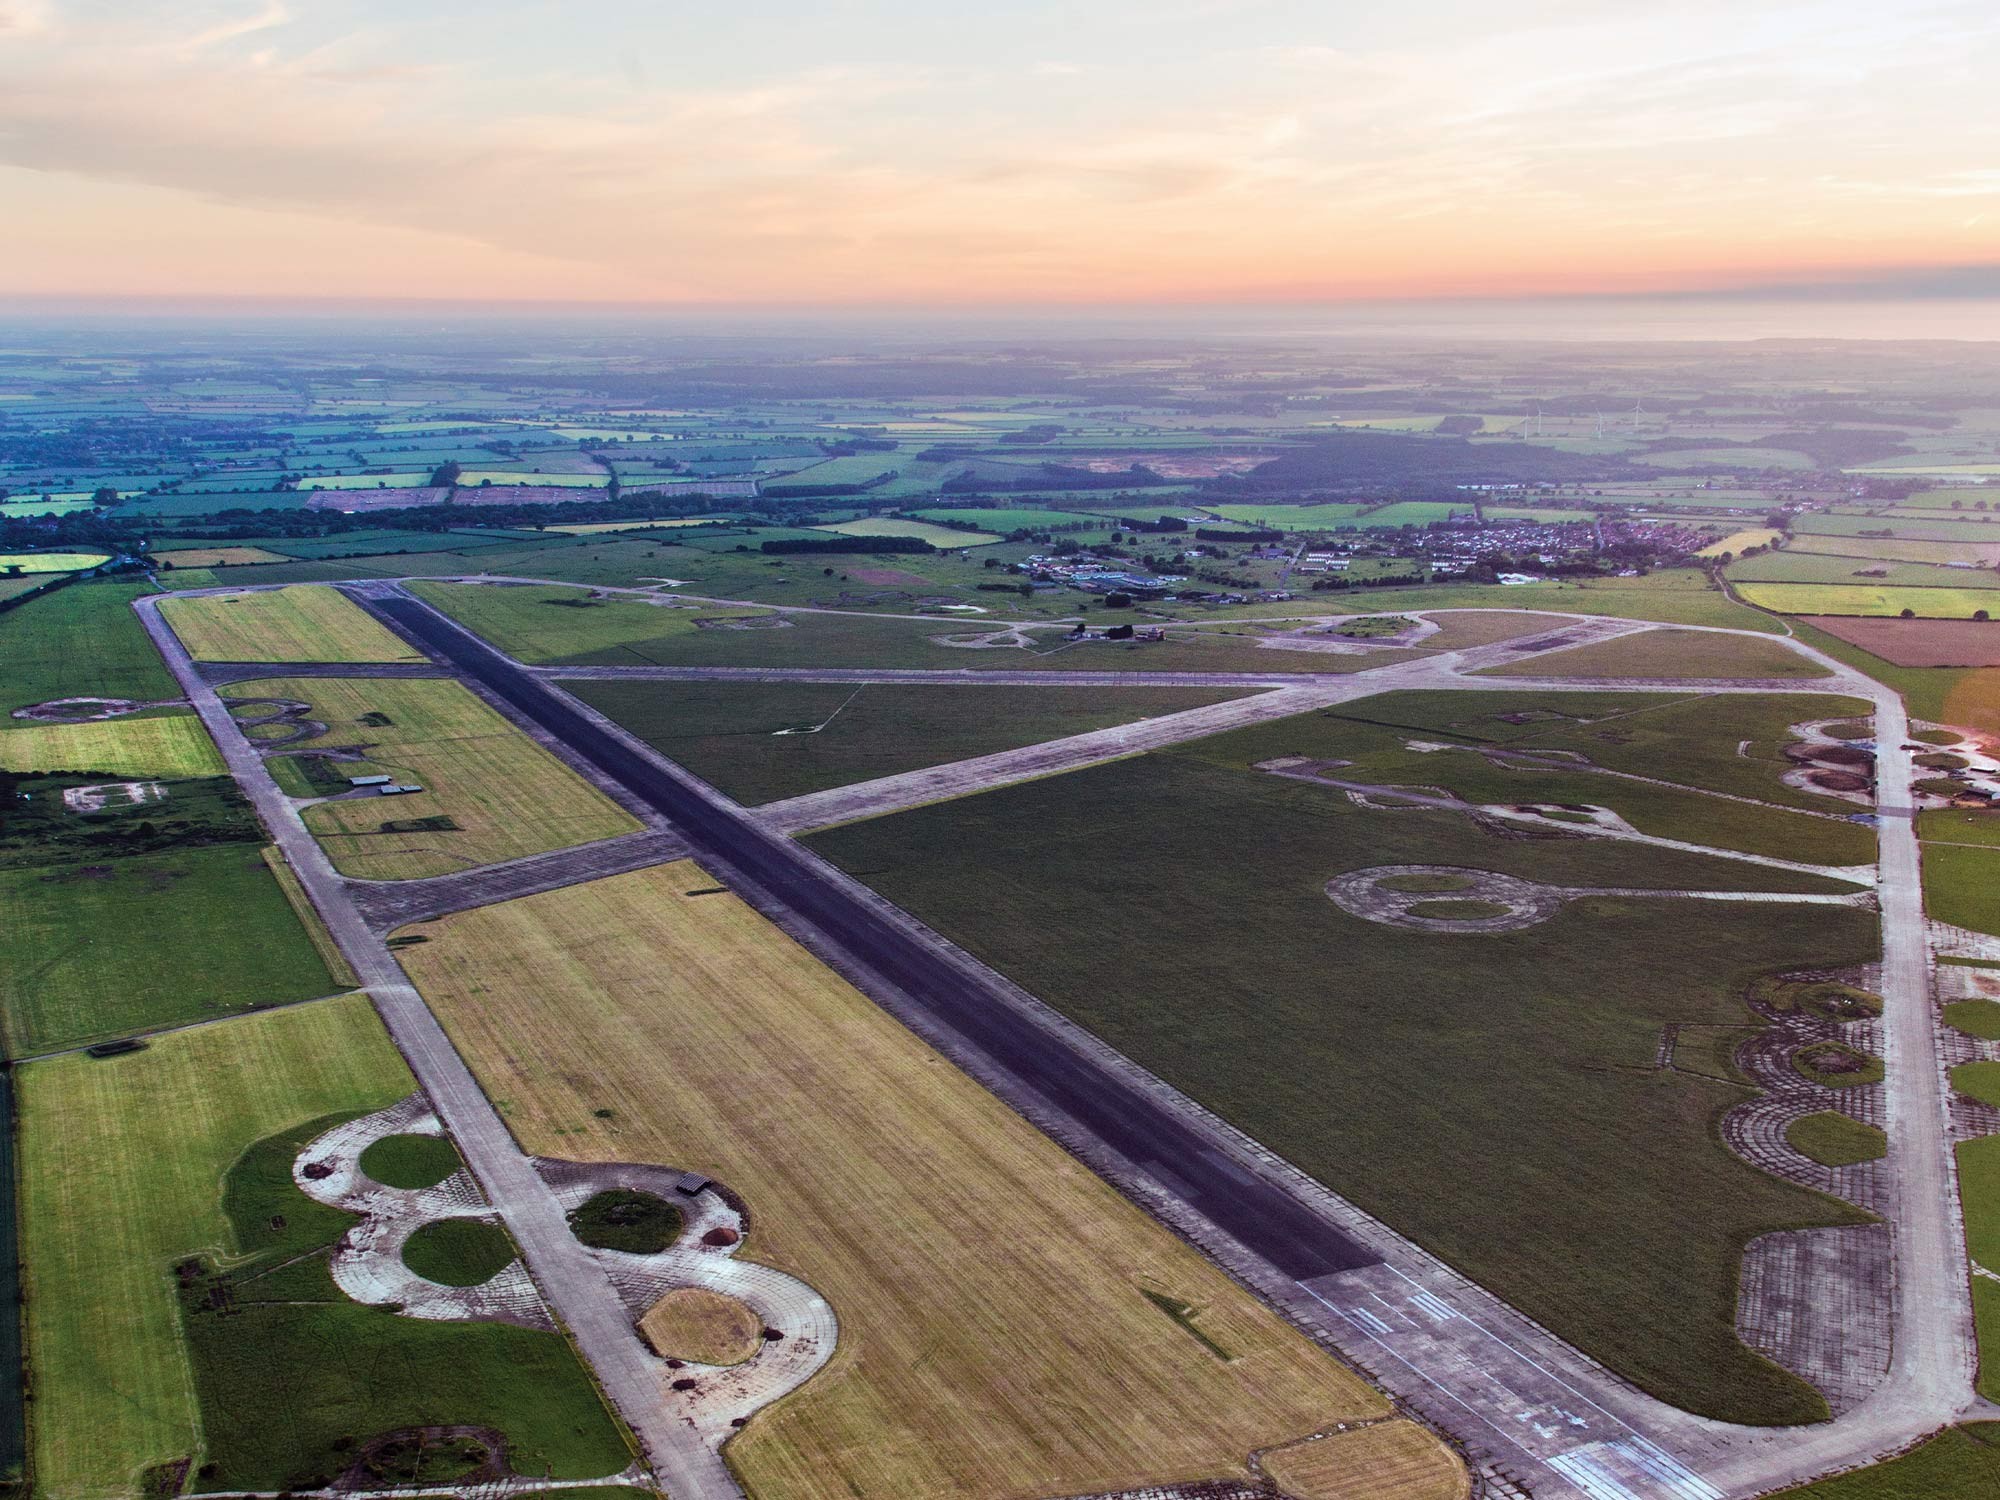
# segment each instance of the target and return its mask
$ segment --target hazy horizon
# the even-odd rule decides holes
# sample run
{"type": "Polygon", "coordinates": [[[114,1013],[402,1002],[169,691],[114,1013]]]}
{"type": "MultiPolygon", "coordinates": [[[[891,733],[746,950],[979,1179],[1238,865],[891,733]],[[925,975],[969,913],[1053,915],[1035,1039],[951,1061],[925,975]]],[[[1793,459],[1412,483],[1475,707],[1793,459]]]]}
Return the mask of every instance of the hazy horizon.
{"type": "Polygon", "coordinates": [[[684,14],[614,0],[577,24],[542,6],[219,0],[183,7],[0,0],[0,198],[11,210],[0,297],[360,297],[746,306],[1352,305],[1448,298],[1709,295],[1900,300],[1994,292],[2000,242],[1986,90],[2000,51],[2000,13],[1960,3],[1888,12],[1842,0],[1763,6],[1591,7],[1546,0],[1498,14],[1450,0],[1338,15],[1292,0],[1196,0],[956,14],[897,0],[831,12],[796,6],[684,14]]]}

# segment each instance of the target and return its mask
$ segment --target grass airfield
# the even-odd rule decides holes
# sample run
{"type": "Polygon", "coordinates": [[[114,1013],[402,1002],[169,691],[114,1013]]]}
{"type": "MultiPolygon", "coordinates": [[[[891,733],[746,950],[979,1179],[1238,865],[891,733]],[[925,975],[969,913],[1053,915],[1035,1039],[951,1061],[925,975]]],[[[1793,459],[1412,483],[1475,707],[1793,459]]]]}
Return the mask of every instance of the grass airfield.
{"type": "MultiPolygon", "coordinates": [[[[1733,1324],[1738,1259],[1748,1238],[1775,1227],[1862,1222],[1847,1206],[1766,1177],[1715,1143],[1712,1119],[1752,1093],[1727,1056],[1756,1021],[1741,996],[1757,972],[1871,960],[1875,918],[1851,907],[1791,907],[1780,925],[1755,905],[1627,898],[1579,900],[1539,927],[1477,940],[1395,930],[1344,915],[1319,888],[1342,869],[1391,864],[1470,866],[1568,886],[1837,891],[1854,887],[1703,856],[1589,841],[1502,839],[1449,812],[1359,810],[1338,791],[1270,776],[1251,764],[1277,754],[1344,757],[1356,750],[1355,727],[1315,715],[815,835],[815,848],[1251,1134],[1659,1396],[1709,1415],[1766,1424],[1824,1417],[1816,1392],[1738,1344],[1733,1324]],[[1670,1068],[1656,1067],[1663,1024],[1684,1028],[1670,1068]]],[[[1451,786],[1464,772],[1433,754],[1424,781],[1451,786]]],[[[1868,857],[1860,829],[1852,840],[1834,852],[1868,857]]],[[[1815,832],[1819,822],[1773,812],[1815,832]]]]}
{"type": "Polygon", "coordinates": [[[752,1492],[807,1497],[1066,1494],[1243,1474],[1248,1452],[1341,1422],[1387,1415],[1387,1402],[750,910],[691,863],[678,863],[441,919],[404,961],[528,1149],[584,1159],[652,1159],[715,1174],[748,1200],[754,1229],[743,1253],[805,1278],[838,1308],[842,1332],[833,1363],[802,1390],[756,1418],[726,1452],[752,1492]],[[1188,1305],[1199,1339],[1148,1299],[1149,1291],[1188,1305]]]}
{"type": "Polygon", "coordinates": [[[283,697],[310,703],[309,717],[328,726],[326,733],[299,745],[365,746],[365,761],[329,763],[337,773],[386,773],[424,790],[391,798],[362,794],[316,804],[305,817],[341,872],[363,879],[407,879],[444,874],[640,830],[640,823],[457,682],[421,679],[279,679],[232,685],[231,697],[283,697]]]}

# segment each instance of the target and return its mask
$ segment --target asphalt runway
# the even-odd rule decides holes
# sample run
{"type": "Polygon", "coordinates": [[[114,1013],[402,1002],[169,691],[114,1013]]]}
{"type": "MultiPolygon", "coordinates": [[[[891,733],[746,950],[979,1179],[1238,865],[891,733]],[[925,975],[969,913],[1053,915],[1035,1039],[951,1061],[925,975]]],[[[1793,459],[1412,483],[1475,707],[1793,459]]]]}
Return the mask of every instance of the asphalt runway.
{"type": "Polygon", "coordinates": [[[941,1030],[953,1034],[1111,1147],[1172,1188],[1203,1216],[1292,1278],[1303,1280],[1380,1263],[1381,1257],[1342,1233],[1279,1186],[1241,1166],[1168,1107],[1081,1053],[997,996],[981,993],[976,975],[892,924],[821,871],[806,852],[679,781],[605,730],[537,678],[418,600],[406,597],[368,597],[364,603],[545,730],[673,823],[697,857],[713,854],[909,996],[941,1030]]]}

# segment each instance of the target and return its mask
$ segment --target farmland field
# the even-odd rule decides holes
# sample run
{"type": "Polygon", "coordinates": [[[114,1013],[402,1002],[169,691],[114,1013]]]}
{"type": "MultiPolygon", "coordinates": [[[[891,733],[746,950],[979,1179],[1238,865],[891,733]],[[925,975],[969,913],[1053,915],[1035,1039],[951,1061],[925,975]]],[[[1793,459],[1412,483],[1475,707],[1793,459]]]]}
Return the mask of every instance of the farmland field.
{"type": "Polygon", "coordinates": [[[0,552],[0,573],[16,571],[25,574],[72,572],[95,567],[111,560],[109,554],[100,552],[48,552],[0,552]]]}
{"type": "Polygon", "coordinates": [[[1975,667],[2000,665],[2000,627],[1986,621],[1905,619],[1896,617],[1808,616],[1803,621],[1892,665],[1907,667],[1975,667]]]}
{"type": "Polygon", "coordinates": [[[1874,539],[1801,533],[1788,542],[1787,551],[1796,554],[1836,555],[1856,559],[1865,564],[1870,559],[1935,564],[1966,562],[1988,567],[2000,564],[2000,540],[1985,542],[1965,542],[1874,539]]]}
{"type": "Polygon", "coordinates": [[[311,702],[313,717],[329,725],[328,733],[314,744],[367,746],[368,765],[424,788],[421,792],[388,798],[369,796],[320,803],[306,811],[306,821],[341,872],[364,879],[406,879],[442,874],[637,831],[641,824],[461,685],[444,679],[279,679],[232,685],[229,695],[286,697],[311,702]],[[454,827],[385,829],[383,824],[418,824],[447,818],[454,827]]]}
{"type": "Polygon", "coordinates": [[[1081,690],[1065,687],[872,685],[858,690],[852,686],[788,683],[626,683],[576,681],[565,685],[576,696],[739,802],[752,805],[1241,697],[1230,689],[1130,688],[1081,690]],[[824,723],[815,733],[780,733],[786,729],[824,723]]]}
{"type": "Polygon", "coordinates": [[[144,1052],[104,1061],[74,1055],[21,1068],[23,1231],[29,1250],[29,1347],[37,1395],[33,1439],[38,1493],[62,1500],[139,1492],[142,1468],[192,1457],[212,1488],[280,1489],[324,1477],[344,1462],[341,1443],[424,1422],[485,1422],[504,1430],[520,1467],[580,1479],[615,1472],[627,1461],[623,1442],[562,1339],[500,1324],[417,1323],[349,1302],[326,1276],[322,1248],[351,1220],[300,1195],[288,1177],[292,1152],[334,1119],[382,1107],[411,1092],[412,1080],[365,999],[352,996],[160,1038],[144,1052]],[[228,1263],[229,1316],[178,1301],[172,1268],[195,1256],[228,1263]]]}
{"type": "Polygon", "coordinates": [[[1870,960],[1877,945],[1872,917],[1861,910],[1794,906],[1780,925],[1755,905],[1598,898],[1574,902],[1539,927],[1475,938],[1399,930],[1345,915],[1321,890],[1333,874],[1386,863],[1471,866],[1569,886],[1795,889],[1786,873],[1654,848],[1495,838],[1449,812],[1360,810],[1338,792],[1247,769],[1273,754],[1342,755],[1351,740],[1318,735],[1319,716],[1305,716],[1185,747],[815,834],[808,843],[1155,1072],[1659,1396],[1709,1414],[1767,1424],[1825,1416],[1818,1396],[1738,1343],[1733,1324],[1739,1251],[1749,1236],[1781,1226],[1858,1221],[1851,1209],[1756,1172],[1713,1139],[1713,1116],[1751,1092],[1697,1057],[1655,1070],[1662,1021],[1749,1028],[1742,988],[1756,971],[1870,960]],[[1119,919],[1109,925],[1080,893],[1116,890],[1119,919]]]}
{"type": "Polygon", "coordinates": [[[1341,1420],[1387,1413],[1382,1399],[730,894],[689,895],[714,881],[685,862],[441,918],[405,962],[528,1149],[588,1160],[657,1160],[712,1173],[746,1198],[753,1226],[744,1253],[803,1277],[834,1305],[842,1330],[832,1365],[790,1398],[755,1417],[726,1453],[752,1492],[800,1497],[1003,1496],[1088,1493],[1159,1481],[1242,1475],[1246,1452],[1341,1420]],[[1144,1294],[1151,1290],[1191,1306],[1200,1341],[1144,1294]],[[1062,1226],[1062,1234],[1024,1232],[1028,1223],[1062,1226]]]}
{"type": "Polygon", "coordinates": [[[1757,546],[1769,546],[1785,534],[1772,528],[1754,528],[1734,531],[1701,549],[1696,555],[1706,557],[1720,556],[1725,553],[1740,555],[1746,548],[1757,546]]]}
{"type": "Polygon", "coordinates": [[[1921,516],[1876,516],[1845,514],[1812,513],[1796,517],[1793,524],[1794,534],[1905,541],[2000,543],[2000,515],[1986,520],[1942,520],[1921,516]]]}
{"type": "Polygon", "coordinates": [[[1662,629],[1647,631],[1485,669],[1475,675],[1532,677],[1748,679],[1824,677],[1829,669],[1776,640],[1662,629]]]}
{"type": "Polygon", "coordinates": [[[1971,619],[1977,611],[2000,611],[2000,601],[1990,589],[1974,587],[1898,587],[1849,584],[1747,583],[1736,585],[1736,591],[1746,602],[1783,614],[1893,616],[1908,608],[1923,618],[1971,619]]]}
{"type": "Polygon", "coordinates": [[[1206,505],[1199,508],[1228,522],[1292,531],[1328,529],[1359,524],[1354,518],[1366,507],[1357,503],[1286,504],[1267,502],[1206,505]]]}
{"type": "Polygon", "coordinates": [[[179,697],[180,688],[164,665],[131,606],[132,600],[152,591],[142,585],[94,582],[67,586],[0,616],[0,711],[60,698],[89,695],[150,701],[179,697]]]}
{"type": "Polygon", "coordinates": [[[1002,540],[1001,536],[980,532],[969,532],[924,521],[887,517],[873,517],[827,525],[816,529],[845,535],[919,538],[939,548],[947,548],[985,545],[1002,540]]]}
{"type": "MultiPolygon", "coordinates": [[[[1041,530],[1060,531],[1067,528],[1090,530],[1114,529],[1113,518],[1103,515],[1031,507],[963,508],[925,508],[914,513],[922,520],[974,526],[983,532],[1007,534],[1017,530],[1041,530]]],[[[1144,506],[1134,506],[1135,510],[1143,516],[1147,513],[1144,506]]]]}
{"type": "Polygon", "coordinates": [[[147,717],[104,720],[69,724],[42,724],[0,729],[0,770],[19,773],[68,771],[99,772],[115,776],[188,778],[224,774],[222,761],[200,720],[191,713],[176,713],[147,717]]]}
{"type": "Polygon", "coordinates": [[[141,855],[100,864],[0,870],[0,903],[9,917],[0,927],[0,1002],[7,1054],[16,1056],[328,994],[336,984],[253,843],[141,855]],[[163,962],[163,954],[199,954],[197,963],[163,962]]]}
{"type": "Polygon", "coordinates": [[[230,546],[179,548],[152,553],[153,562],[178,569],[273,563],[281,563],[288,560],[286,556],[257,546],[234,545],[230,546]]]}
{"type": "Polygon", "coordinates": [[[548,530],[569,535],[592,535],[615,532],[681,529],[713,525],[724,518],[680,518],[584,523],[570,523],[551,525],[548,530]]]}
{"type": "Polygon", "coordinates": [[[196,660],[259,662],[421,662],[422,655],[390,633],[337,590],[319,586],[292,586],[269,591],[166,599],[160,606],[165,619],[196,660]]]}
{"type": "Polygon", "coordinates": [[[1772,583],[1832,584],[1845,587],[1974,589],[2000,591],[2000,574],[1980,569],[1786,550],[1740,560],[1728,566],[1727,575],[1733,584],[1772,583]],[[1863,578],[1863,571],[1879,576],[1863,578]]]}
{"type": "Polygon", "coordinates": [[[1462,1462],[1412,1421],[1396,1419],[1318,1438],[1266,1454],[1261,1467],[1295,1500],[1341,1500],[1364,1495],[1371,1500],[1458,1500],[1469,1492],[1470,1483],[1462,1462]]]}

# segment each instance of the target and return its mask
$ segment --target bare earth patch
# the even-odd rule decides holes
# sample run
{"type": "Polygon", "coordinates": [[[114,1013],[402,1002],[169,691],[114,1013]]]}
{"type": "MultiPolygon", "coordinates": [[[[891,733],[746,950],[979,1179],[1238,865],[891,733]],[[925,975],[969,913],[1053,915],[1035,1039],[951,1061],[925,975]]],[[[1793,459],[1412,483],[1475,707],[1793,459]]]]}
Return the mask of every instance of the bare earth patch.
{"type": "Polygon", "coordinates": [[[2000,623],[1963,620],[1919,619],[1907,620],[1891,617],[1810,616],[1803,622],[1867,651],[1894,666],[1916,666],[1976,667],[2000,665],[2000,623]]]}

